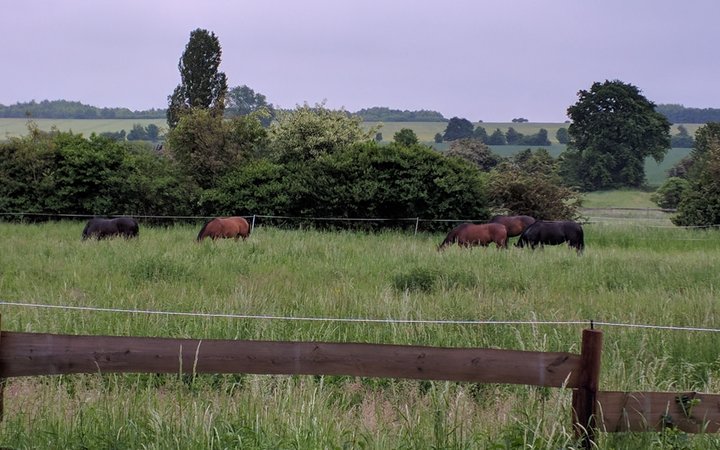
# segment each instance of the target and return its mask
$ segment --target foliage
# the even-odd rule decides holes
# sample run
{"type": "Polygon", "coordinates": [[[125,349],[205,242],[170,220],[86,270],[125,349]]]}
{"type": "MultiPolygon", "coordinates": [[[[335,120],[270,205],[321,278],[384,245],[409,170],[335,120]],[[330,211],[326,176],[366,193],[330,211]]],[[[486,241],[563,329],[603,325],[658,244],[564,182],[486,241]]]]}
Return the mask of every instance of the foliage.
{"type": "Polygon", "coordinates": [[[687,180],[679,177],[670,177],[651,195],[651,200],[661,208],[668,209],[675,209],[689,188],[689,184],[687,180]]]}
{"type": "Polygon", "coordinates": [[[217,215],[248,215],[252,214],[277,215],[287,215],[291,209],[291,190],[296,186],[302,186],[302,183],[294,183],[298,175],[290,172],[287,166],[271,162],[265,159],[258,159],[237,168],[218,180],[216,187],[206,191],[201,202],[202,214],[217,215]]]}
{"type": "Polygon", "coordinates": [[[83,119],[149,119],[166,117],[166,109],[153,109],[141,111],[132,111],[127,108],[99,108],[74,101],[60,100],[44,100],[39,102],[33,101],[27,102],[19,102],[13,105],[5,106],[0,104],[0,118],[31,118],[35,119],[42,118],[83,119]]]}
{"type": "Polygon", "coordinates": [[[394,134],[393,138],[393,142],[394,142],[400,145],[407,146],[411,146],[419,143],[418,137],[412,129],[404,128],[394,134]]]}
{"type": "Polygon", "coordinates": [[[197,194],[193,182],[183,177],[170,161],[153,152],[149,146],[116,141],[96,135],[86,138],[81,135],[63,132],[44,133],[32,127],[30,134],[23,138],[14,138],[0,145],[0,178],[7,181],[0,186],[0,210],[54,213],[89,214],[180,214],[188,213],[197,194]]]}
{"type": "Polygon", "coordinates": [[[442,143],[443,141],[443,135],[440,133],[436,133],[433,139],[435,143],[442,143]]]}
{"type": "Polygon", "coordinates": [[[487,145],[476,139],[460,139],[452,141],[446,155],[450,157],[457,157],[469,162],[476,166],[482,171],[488,171],[497,166],[502,159],[499,155],[495,154],[487,145]]]}
{"type": "Polygon", "coordinates": [[[720,225],[720,123],[706,124],[696,132],[695,141],[695,147],[692,154],[693,164],[687,178],[689,184],[677,208],[678,215],[672,219],[675,225],[694,226],[720,225]]]}
{"type": "Polygon", "coordinates": [[[672,123],[686,123],[703,124],[711,122],[720,122],[720,109],[716,108],[689,108],[679,104],[659,104],[656,108],[657,112],[664,115],[672,123]]]}
{"type": "Polygon", "coordinates": [[[487,144],[490,145],[507,145],[507,140],[505,134],[498,128],[488,137],[487,144]]]}
{"type": "Polygon", "coordinates": [[[218,71],[221,60],[221,47],[218,39],[214,33],[198,28],[190,33],[189,41],[181,58],[178,65],[181,77],[181,82],[175,89],[172,95],[168,97],[169,105],[167,113],[168,123],[171,129],[176,126],[184,114],[195,108],[209,109],[214,117],[222,117],[225,106],[225,97],[227,93],[227,83],[225,73],[218,71]]]}
{"type": "Polygon", "coordinates": [[[483,143],[488,144],[489,137],[485,128],[479,125],[474,129],[473,134],[473,138],[479,140],[483,143]]]}
{"type": "Polygon", "coordinates": [[[187,175],[191,176],[202,188],[212,187],[216,180],[258,154],[264,146],[266,138],[266,131],[254,116],[238,116],[227,120],[213,114],[208,109],[194,108],[181,117],[176,127],[167,133],[167,142],[170,153],[187,175]]]}
{"type": "Polygon", "coordinates": [[[589,91],[582,90],[578,93],[579,101],[568,108],[568,114],[572,121],[568,129],[571,139],[561,162],[563,166],[562,173],[568,183],[579,186],[585,190],[596,190],[623,187],[639,187],[645,182],[644,163],[646,157],[650,156],[661,162],[670,146],[669,121],[654,110],[654,104],[646,99],[637,87],[615,80],[602,83],[595,82],[589,91]]]}
{"type": "Polygon", "coordinates": [[[570,138],[567,128],[563,127],[560,127],[556,132],[556,138],[559,144],[566,144],[569,142],[570,138]]]}
{"type": "Polygon", "coordinates": [[[694,145],[694,139],[690,136],[686,127],[682,125],[678,125],[678,134],[671,137],[671,146],[674,148],[692,148],[694,145]]]}
{"type": "Polygon", "coordinates": [[[686,178],[692,169],[694,161],[693,157],[689,155],[682,158],[678,161],[667,171],[668,177],[673,177],[686,178]]]}
{"type": "Polygon", "coordinates": [[[127,140],[141,140],[158,141],[160,137],[160,129],[157,125],[153,124],[148,124],[146,128],[140,124],[134,124],[132,129],[127,135],[127,140]]]}
{"type": "Polygon", "coordinates": [[[444,141],[450,141],[458,139],[468,138],[472,137],[474,129],[473,123],[464,118],[453,117],[449,121],[443,135],[444,141]]]}
{"type": "Polygon", "coordinates": [[[534,152],[528,149],[503,162],[491,172],[489,187],[494,207],[512,214],[528,215],[544,220],[574,219],[578,217],[581,204],[580,194],[570,188],[563,186],[557,168],[558,162],[544,149],[538,149],[534,152]]]}
{"type": "Polygon", "coordinates": [[[332,154],[354,143],[371,140],[375,133],[376,129],[364,130],[361,125],[362,119],[356,116],[352,116],[343,110],[329,110],[322,104],[317,104],[313,107],[306,104],[291,111],[279,111],[276,120],[269,129],[269,151],[279,161],[283,163],[295,161],[308,161],[324,155],[332,154]]]}
{"type": "Polygon", "coordinates": [[[519,117],[521,118],[514,118],[512,119],[512,123],[520,123],[529,122],[529,120],[525,118],[519,117]]]}
{"type": "MultiPolygon", "coordinates": [[[[225,214],[271,214],[310,217],[358,218],[459,217],[487,217],[485,183],[480,173],[467,163],[448,158],[422,145],[405,146],[394,143],[384,146],[372,141],[353,145],[331,154],[305,161],[291,161],[283,164],[266,161],[253,162],[227,175],[208,196],[207,207],[225,214]]],[[[402,222],[389,221],[367,226],[387,227],[402,226],[402,222]]]]}
{"type": "Polygon", "coordinates": [[[254,113],[260,113],[259,117],[263,126],[268,126],[275,117],[275,107],[270,103],[268,103],[265,95],[258,93],[246,85],[230,88],[227,94],[226,103],[225,116],[230,117],[240,115],[246,115],[254,113]]]}
{"type": "Polygon", "coordinates": [[[360,110],[353,114],[360,117],[365,121],[388,122],[445,122],[448,120],[440,113],[435,111],[425,110],[419,110],[415,111],[391,109],[386,107],[373,107],[360,110]]]}

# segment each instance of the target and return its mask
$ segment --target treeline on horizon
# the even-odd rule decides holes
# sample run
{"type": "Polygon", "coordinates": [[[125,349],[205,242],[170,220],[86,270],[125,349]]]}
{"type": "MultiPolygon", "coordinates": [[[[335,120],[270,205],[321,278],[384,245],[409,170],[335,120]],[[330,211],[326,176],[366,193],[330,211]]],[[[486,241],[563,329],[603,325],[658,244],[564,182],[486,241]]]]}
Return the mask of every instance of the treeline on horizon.
{"type": "MultiPolygon", "coordinates": [[[[7,106],[0,104],[0,118],[57,119],[165,119],[168,111],[164,108],[155,108],[147,110],[135,111],[125,108],[101,108],[84,104],[80,102],[63,100],[45,100],[38,102],[34,101],[19,103],[7,106]]],[[[386,107],[373,107],[362,109],[350,114],[356,115],[369,122],[447,122],[448,120],[440,112],[429,110],[418,110],[414,111],[393,109],[386,107]]],[[[672,123],[697,123],[720,122],[720,108],[690,108],[677,104],[661,104],[656,106],[656,111],[664,115],[672,123]]]]}

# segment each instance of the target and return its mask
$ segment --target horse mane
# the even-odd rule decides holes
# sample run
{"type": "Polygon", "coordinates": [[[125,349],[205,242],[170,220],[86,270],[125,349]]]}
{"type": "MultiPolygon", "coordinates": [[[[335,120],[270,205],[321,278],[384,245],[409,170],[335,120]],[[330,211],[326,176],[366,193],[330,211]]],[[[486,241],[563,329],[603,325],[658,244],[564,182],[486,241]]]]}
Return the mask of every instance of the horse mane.
{"type": "Polygon", "coordinates": [[[196,239],[198,241],[200,241],[203,234],[206,229],[206,228],[210,222],[211,222],[216,219],[213,218],[213,219],[208,220],[202,227],[200,230],[196,239]]]}

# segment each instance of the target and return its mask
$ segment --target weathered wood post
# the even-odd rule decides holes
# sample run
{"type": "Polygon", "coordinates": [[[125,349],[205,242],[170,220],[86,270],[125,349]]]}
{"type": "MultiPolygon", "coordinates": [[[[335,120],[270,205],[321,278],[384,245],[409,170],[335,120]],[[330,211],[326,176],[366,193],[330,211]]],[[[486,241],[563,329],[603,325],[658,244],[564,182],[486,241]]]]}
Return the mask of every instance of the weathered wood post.
{"type": "Polygon", "coordinates": [[[581,364],[579,386],[573,390],[573,422],[576,435],[582,438],[582,448],[590,449],[595,438],[596,425],[595,408],[597,394],[599,386],[599,378],[601,361],[602,341],[602,331],[591,329],[583,330],[582,337],[581,356],[580,354],[581,364]]]}
{"type": "Polygon", "coordinates": [[[417,217],[416,220],[414,234],[417,235],[419,226],[419,217],[417,217]]]}
{"type": "Polygon", "coordinates": [[[250,233],[251,235],[254,232],[256,217],[255,213],[254,215],[253,213],[251,226],[250,233]]]}
{"type": "MultiPolygon", "coordinates": [[[[2,421],[4,416],[4,389],[6,382],[6,378],[4,378],[0,377],[0,421],[2,421]]],[[[0,316],[0,323],[1,325],[1,314],[0,316]]],[[[0,330],[1,330],[1,326],[0,325],[0,330]]],[[[0,337],[1,335],[1,331],[0,332],[0,337]]]]}

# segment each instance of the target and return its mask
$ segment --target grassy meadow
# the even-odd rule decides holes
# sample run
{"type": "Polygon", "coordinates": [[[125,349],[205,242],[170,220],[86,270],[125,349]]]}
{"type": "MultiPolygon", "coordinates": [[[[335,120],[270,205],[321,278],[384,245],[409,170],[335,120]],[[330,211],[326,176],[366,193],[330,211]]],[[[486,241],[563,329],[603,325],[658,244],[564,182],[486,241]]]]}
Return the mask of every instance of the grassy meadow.
{"type": "MultiPolygon", "coordinates": [[[[65,221],[39,224],[0,223],[0,301],[145,310],[305,317],[523,321],[573,321],[717,327],[720,260],[720,231],[646,227],[641,222],[593,223],[585,225],[587,251],[580,257],[563,245],[542,251],[450,248],[441,254],[434,250],[444,235],[403,231],[375,233],[279,229],[259,224],[248,241],[194,242],[199,225],[143,226],[138,240],[80,241],[82,222],[65,221]]],[[[521,386],[341,377],[234,375],[163,376],[150,374],[118,375],[107,374],[9,379],[5,391],[5,414],[0,426],[0,446],[14,448],[310,448],[574,448],[569,391],[521,386]]],[[[438,325],[357,323],[211,318],[31,308],[6,305],[2,307],[2,330],[10,331],[202,338],[360,342],[578,352],[583,325],[438,325]]],[[[654,390],[720,392],[720,334],[646,329],[606,325],[600,387],[604,390],[654,390]]],[[[718,437],[672,433],[600,434],[599,449],[719,447],[718,437]]]]}

